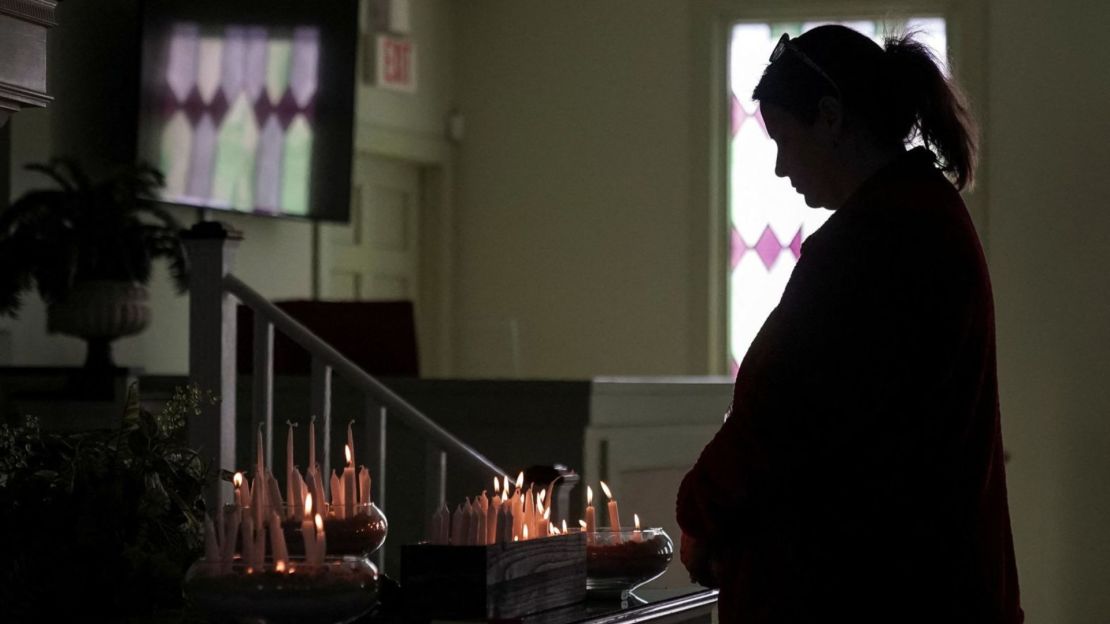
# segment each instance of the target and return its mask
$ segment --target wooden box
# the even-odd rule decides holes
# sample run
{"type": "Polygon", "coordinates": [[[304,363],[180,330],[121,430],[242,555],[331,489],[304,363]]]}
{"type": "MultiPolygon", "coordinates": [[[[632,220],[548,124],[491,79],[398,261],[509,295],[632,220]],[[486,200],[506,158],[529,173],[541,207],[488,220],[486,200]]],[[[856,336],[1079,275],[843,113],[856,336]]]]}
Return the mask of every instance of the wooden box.
{"type": "Polygon", "coordinates": [[[584,532],[526,541],[482,546],[456,546],[420,544],[402,546],[401,581],[406,613],[420,617],[431,618],[506,619],[584,601],[586,596],[586,553],[584,532]]]}

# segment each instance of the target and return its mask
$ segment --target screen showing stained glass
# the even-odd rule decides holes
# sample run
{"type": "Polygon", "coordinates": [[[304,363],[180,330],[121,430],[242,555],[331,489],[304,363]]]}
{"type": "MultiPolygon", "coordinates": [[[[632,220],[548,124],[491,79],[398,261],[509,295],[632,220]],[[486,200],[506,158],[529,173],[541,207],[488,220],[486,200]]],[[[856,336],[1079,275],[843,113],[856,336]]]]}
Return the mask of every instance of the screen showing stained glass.
{"type": "Polygon", "coordinates": [[[916,17],[898,23],[863,20],[832,22],[760,22],[736,24],[732,30],[729,47],[728,221],[730,240],[728,297],[729,366],[734,374],[764,321],[780,300],[788,279],[801,254],[801,243],[825,222],[831,213],[825,210],[809,208],[786,179],[775,176],[776,146],[769,137],[757,102],[750,96],[764,69],[773,47],[784,31],[794,37],[823,24],[838,23],[861,32],[881,44],[886,33],[913,32],[917,39],[928,46],[947,73],[945,21],[941,18],[916,17]]]}
{"type": "Polygon", "coordinates": [[[248,13],[237,3],[162,0],[149,3],[143,45],[143,113],[140,123],[140,156],[163,171],[166,181],[161,198],[170,203],[255,214],[346,219],[349,196],[353,117],[354,62],[357,20],[323,22],[288,2],[263,3],[266,13],[248,13]]]}
{"type": "Polygon", "coordinates": [[[319,50],[319,30],[306,26],[290,30],[257,26],[228,26],[213,32],[193,23],[178,23],[171,31],[163,68],[159,164],[166,177],[165,198],[172,201],[251,212],[307,214],[313,137],[313,111],[316,93],[319,50]]]}

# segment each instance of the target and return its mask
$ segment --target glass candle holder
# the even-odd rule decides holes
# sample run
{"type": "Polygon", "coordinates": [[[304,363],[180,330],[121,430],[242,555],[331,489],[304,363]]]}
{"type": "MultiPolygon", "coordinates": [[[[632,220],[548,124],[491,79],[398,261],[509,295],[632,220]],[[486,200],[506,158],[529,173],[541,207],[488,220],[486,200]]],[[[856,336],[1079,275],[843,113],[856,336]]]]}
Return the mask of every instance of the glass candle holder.
{"type": "MultiPolygon", "coordinates": [[[[332,555],[370,555],[379,549],[385,542],[388,531],[388,522],[382,511],[372,503],[363,503],[355,506],[353,513],[341,518],[331,509],[323,516],[327,545],[327,554],[332,555]]],[[[302,518],[297,514],[290,515],[288,506],[284,506],[282,526],[290,555],[303,556],[304,546],[301,530],[302,518]]]]}
{"type": "Polygon", "coordinates": [[[212,621],[251,624],[332,624],[350,622],[366,614],[377,604],[379,583],[377,569],[364,557],[327,557],[322,564],[308,564],[301,558],[292,556],[288,562],[275,563],[269,560],[260,568],[252,568],[238,559],[229,562],[198,560],[187,571],[182,589],[188,603],[212,621]]]}
{"type": "Polygon", "coordinates": [[[618,530],[603,528],[587,534],[587,591],[596,595],[612,595],[624,598],[632,590],[662,575],[673,557],[674,549],[673,542],[662,528],[635,529],[625,528],[618,530]]]}

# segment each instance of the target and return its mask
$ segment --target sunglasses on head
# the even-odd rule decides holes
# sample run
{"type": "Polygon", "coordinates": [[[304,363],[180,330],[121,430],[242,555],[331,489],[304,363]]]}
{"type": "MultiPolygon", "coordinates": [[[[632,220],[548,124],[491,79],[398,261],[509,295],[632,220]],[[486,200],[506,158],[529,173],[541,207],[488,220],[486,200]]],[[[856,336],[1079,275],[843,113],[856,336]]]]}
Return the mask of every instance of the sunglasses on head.
{"type": "Polygon", "coordinates": [[[823,78],[840,94],[840,89],[836,82],[814,61],[792,42],[788,33],[783,33],[773,50],[769,59],[769,63],[772,64],[782,57],[786,50],[790,50],[797,58],[823,78]]]}

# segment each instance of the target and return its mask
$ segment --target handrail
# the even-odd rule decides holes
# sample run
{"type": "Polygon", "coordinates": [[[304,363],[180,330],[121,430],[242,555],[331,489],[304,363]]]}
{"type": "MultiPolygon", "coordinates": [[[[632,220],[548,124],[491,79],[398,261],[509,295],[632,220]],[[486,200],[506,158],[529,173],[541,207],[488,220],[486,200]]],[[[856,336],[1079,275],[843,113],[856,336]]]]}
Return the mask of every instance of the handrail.
{"type": "Polygon", "coordinates": [[[498,475],[509,474],[483,455],[447,431],[319,338],[303,325],[229,272],[223,276],[223,289],[266,318],[283,332],[286,336],[321,360],[358,388],[370,395],[400,416],[404,423],[422,432],[446,450],[454,451],[473,463],[498,475]]]}

